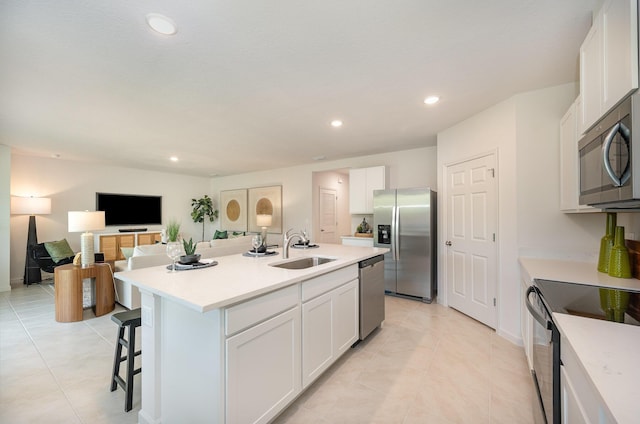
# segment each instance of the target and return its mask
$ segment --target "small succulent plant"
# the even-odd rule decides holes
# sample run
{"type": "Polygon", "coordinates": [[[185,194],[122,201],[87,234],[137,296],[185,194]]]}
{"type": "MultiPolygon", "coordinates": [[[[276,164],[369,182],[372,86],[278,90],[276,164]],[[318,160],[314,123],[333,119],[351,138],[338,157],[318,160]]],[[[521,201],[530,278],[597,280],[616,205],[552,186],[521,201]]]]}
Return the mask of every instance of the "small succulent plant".
{"type": "Polygon", "coordinates": [[[192,238],[190,238],[188,242],[185,240],[183,240],[183,244],[184,250],[186,255],[194,255],[196,250],[196,245],[198,244],[193,242],[192,238]]]}

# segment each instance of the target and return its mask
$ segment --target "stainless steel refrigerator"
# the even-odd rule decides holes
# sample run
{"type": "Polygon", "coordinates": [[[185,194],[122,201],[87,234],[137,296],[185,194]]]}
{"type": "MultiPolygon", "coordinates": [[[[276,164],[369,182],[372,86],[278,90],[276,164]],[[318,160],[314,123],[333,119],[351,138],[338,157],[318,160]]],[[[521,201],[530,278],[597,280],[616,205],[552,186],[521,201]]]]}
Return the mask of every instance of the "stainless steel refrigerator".
{"type": "Polygon", "coordinates": [[[390,294],[408,296],[430,303],[435,297],[437,288],[436,269],[436,193],[428,188],[418,188],[414,189],[375,190],[373,203],[374,207],[374,246],[391,248],[385,256],[384,267],[385,291],[390,294]]]}

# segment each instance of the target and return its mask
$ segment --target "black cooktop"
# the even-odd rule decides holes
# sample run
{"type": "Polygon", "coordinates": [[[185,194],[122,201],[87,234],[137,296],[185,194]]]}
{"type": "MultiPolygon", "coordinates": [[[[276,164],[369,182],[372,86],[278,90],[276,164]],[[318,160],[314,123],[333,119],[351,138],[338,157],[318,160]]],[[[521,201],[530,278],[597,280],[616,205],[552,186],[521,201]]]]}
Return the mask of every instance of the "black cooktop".
{"type": "MultiPolygon", "coordinates": [[[[601,299],[601,292],[600,287],[588,285],[564,282],[545,280],[535,280],[535,283],[542,293],[545,301],[553,312],[581,316],[604,320],[607,318],[601,304],[607,300],[601,299]]],[[[629,302],[624,315],[624,323],[632,325],[640,325],[640,293],[621,290],[623,298],[628,298],[629,302]]],[[[611,292],[603,293],[603,296],[608,296],[611,292]]]]}

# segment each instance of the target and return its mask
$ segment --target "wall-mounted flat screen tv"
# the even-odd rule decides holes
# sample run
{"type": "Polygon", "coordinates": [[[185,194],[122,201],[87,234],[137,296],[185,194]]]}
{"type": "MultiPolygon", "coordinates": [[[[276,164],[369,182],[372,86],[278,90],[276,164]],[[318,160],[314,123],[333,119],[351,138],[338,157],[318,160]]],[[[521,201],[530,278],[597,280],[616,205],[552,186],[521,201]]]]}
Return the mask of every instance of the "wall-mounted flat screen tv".
{"type": "Polygon", "coordinates": [[[106,226],[130,225],[162,225],[162,196],[139,195],[123,194],[101,193],[96,193],[96,211],[105,211],[105,222],[106,226]]]}

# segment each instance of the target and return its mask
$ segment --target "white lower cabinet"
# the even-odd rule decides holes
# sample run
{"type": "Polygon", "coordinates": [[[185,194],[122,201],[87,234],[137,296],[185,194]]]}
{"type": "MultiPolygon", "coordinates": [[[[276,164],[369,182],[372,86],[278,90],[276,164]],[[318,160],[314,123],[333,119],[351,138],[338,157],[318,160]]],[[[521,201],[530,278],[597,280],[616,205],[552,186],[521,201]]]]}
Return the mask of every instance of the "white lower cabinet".
{"type": "Polygon", "coordinates": [[[226,423],[265,423],[272,419],[300,393],[300,308],[296,307],[227,339],[226,344],[227,371],[226,386],[226,423]]]}
{"type": "Polygon", "coordinates": [[[585,424],[590,422],[587,418],[570,379],[567,375],[565,367],[561,365],[561,397],[562,423],[570,424],[585,424]]]}
{"type": "Polygon", "coordinates": [[[303,388],[307,387],[347,350],[358,338],[358,281],[357,279],[303,303],[302,308],[302,384],[303,388]]]}
{"type": "Polygon", "coordinates": [[[225,422],[230,424],[241,423],[268,423],[293,401],[305,387],[321,374],[358,339],[359,324],[358,271],[357,264],[346,267],[224,309],[224,322],[221,328],[224,332],[225,394],[225,422]]]}
{"type": "Polygon", "coordinates": [[[561,348],[561,358],[562,362],[561,371],[561,395],[562,423],[566,424],[585,423],[612,424],[617,422],[614,418],[597,390],[590,381],[581,365],[577,355],[566,338],[562,335],[560,344],[561,348]]]}

